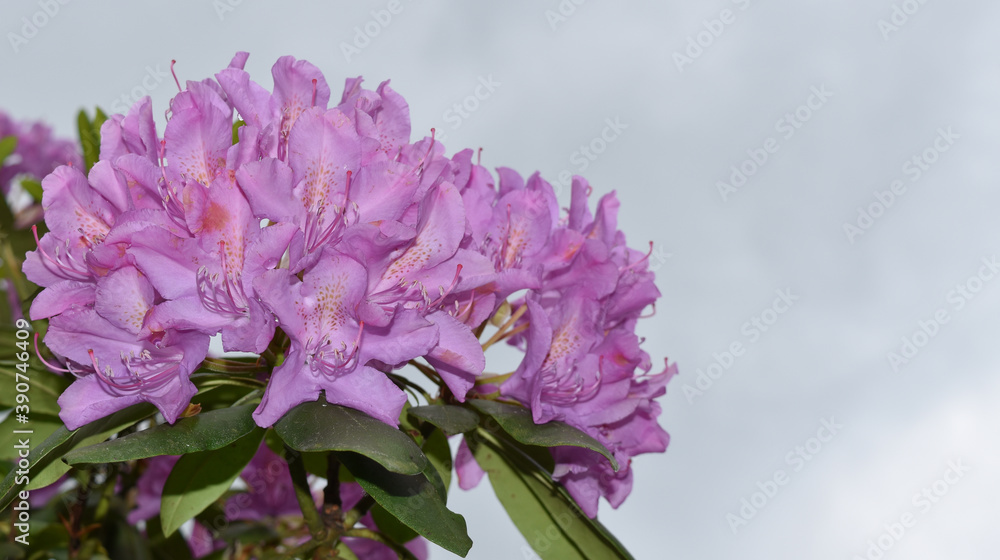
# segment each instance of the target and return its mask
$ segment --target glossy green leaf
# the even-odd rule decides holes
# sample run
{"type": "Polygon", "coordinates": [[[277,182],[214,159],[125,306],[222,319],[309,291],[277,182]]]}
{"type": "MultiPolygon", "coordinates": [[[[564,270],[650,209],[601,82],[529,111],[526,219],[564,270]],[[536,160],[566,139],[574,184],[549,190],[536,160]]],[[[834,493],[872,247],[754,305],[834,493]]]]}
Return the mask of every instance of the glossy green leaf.
{"type": "MultiPolygon", "coordinates": [[[[71,467],[62,461],[53,460],[53,461],[40,470],[34,469],[31,478],[31,482],[25,487],[29,490],[33,490],[45,487],[55,482],[61,477],[69,471],[71,467]]],[[[116,425],[112,425],[103,431],[88,437],[80,441],[73,449],[87,447],[105,441],[113,435],[136,423],[137,421],[126,420],[116,425]]]]}
{"type": "Polygon", "coordinates": [[[367,493],[380,505],[397,519],[432,542],[464,558],[473,544],[468,535],[465,519],[460,515],[448,510],[439,492],[424,474],[408,475],[391,472],[367,457],[354,453],[338,453],[340,459],[367,493]]]}
{"type": "Polygon", "coordinates": [[[464,407],[453,405],[427,405],[409,408],[409,414],[432,424],[451,434],[465,433],[475,429],[478,425],[480,419],[476,413],[464,407]]]}
{"type": "Polygon", "coordinates": [[[265,429],[255,428],[250,434],[220,449],[187,454],[181,457],[174,466],[165,483],[161,501],[161,519],[163,534],[168,537],[184,523],[195,516],[220,497],[229,489],[233,482],[254,456],[264,436],[265,429]]]}
{"type": "MultiPolygon", "coordinates": [[[[112,434],[122,430],[153,414],[155,410],[150,404],[140,403],[70,432],[63,426],[57,429],[43,441],[32,448],[30,453],[31,463],[31,489],[43,475],[45,470],[51,467],[64,473],[69,469],[68,465],[57,460],[69,452],[78,447],[102,441],[112,434]]],[[[25,487],[28,481],[17,475],[17,470],[12,470],[0,483],[0,510],[9,505],[19,491],[25,487]]]]}
{"type": "Polygon", "coordinates": [[[551,480],[551,474],[541,470],[518,448],[498,442],[481,433],[482,437],[472,436],[467,441],[477,462],[487,473],[494,491],[512,520],[532,547],[543,559],[564,560],[600,560],[613,559],[632,560],[632,556],[616,538],[595,519],[588,518],[576,505],[568,494],[551,480]]]}
{"type": "Polygon", "coordinates": [[[163,455],[178,455],[219,449],[251,433],[257,427],[251,415],[255,405],[242,406],[203,412],[192,417],[179,419],[174,425],[163,424],[110,441],[72,451],[63,460],[72,465],[83,463],[107,463],[127,461],[163,455]]]}
{"type": "Polygon", "coordinates": [[[417,532],[407,526],[386,510],[380,504],[375,504],[370,511],[379,531],[388,538],[398,543],[403,544],[418,536],[417,532]]]}
{"type": "Polygon", "coordinates": [[[440,488],[442,497],[447,498],[448,489],[450,485],[452,473],[453,463],[451,452],[447,437],[441,430],[435,430],[425,439],[423,450],[428,459],[435,469],[440,477],[442,483],[440,488]]]}
{"type": "Polygon", "coordinates": [[[610,451],[594,438],[583,432],[565,423],[554,421],[543,424],[535,424],[529,411],[523,407],[489,400],[473,399],[469,401],[476,409],[495,420],[503,430],[517,441],[529,445],[546,447],[563,446],[572,446],[586,448],[602,454],[610,461],[613,468],[617,471],[619,466],[610,451]]]}
{"type": "Polygon", "coordinates": [[[292,409],[275,425],[275,429],[287,445],[300,452],[326,451],[352,451],[371,458],[390,471],[403,474],[418,474],[428,465],[427,459],[416,444],[404,433],[356,409],[315,401],[301,404],[292,409]]]}

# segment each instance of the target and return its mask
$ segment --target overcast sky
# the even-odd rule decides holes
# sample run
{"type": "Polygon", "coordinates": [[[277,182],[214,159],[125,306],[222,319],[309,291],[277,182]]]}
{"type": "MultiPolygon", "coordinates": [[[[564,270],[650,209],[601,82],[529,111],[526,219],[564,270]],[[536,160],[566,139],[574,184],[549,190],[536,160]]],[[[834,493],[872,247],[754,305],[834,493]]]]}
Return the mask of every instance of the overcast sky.
{"type": "MultiPolygon", "coordinates": [[[[415,139],[435,127],[445,132],[447,152],[483,147],[483,164],[541,173],[555,183],[563,171],[587,176],[599,194],[615,189],[622,202],[620,224],[634,247],[654,242],[653,262],[662,296],[655,316],[639,325],[655,363],[667,356],[681,367],[661,402],[672,441],[667,453],[636,460],[634,493],[616,512],[602,502],[600,517],[639,558],[852,559],[995,558],[998,547],[1000,348],[1000,235],[997,157],[1000,150],[1000,4],[990,2],[726,0],[703,2],[517,1],[492,4],[401,0],[313,3],[246,0],[87,3],[65,0],[47,16],[41,1],[5,2],[0,27],[8,43],[0,47],[0,107],[20,118],[43,118],[70,136],[78,107],[119,108],[148,93],[159,116],[177,89],[165,73],[174,58],[180,80],[209,78],[239,50],[251,51],[247,71],[269,88],[271,64],[286,53],[319,65],[336,93],[346,77],[364,75],[370,88],[386,78],[409,101],[415,139]]],[[[473,492],[455,491],[449,504],[468,519],[476,559],[522,558],[524,543],[485,483],[473,492]]]]}

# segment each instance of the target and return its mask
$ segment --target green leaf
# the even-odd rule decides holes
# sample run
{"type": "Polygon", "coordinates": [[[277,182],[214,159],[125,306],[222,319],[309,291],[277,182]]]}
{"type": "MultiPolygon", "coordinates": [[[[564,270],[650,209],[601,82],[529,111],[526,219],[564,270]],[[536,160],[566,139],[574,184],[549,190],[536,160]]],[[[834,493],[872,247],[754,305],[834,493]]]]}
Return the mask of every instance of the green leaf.
{"type": "MultiPolygon", "coordinates": [[[[63,461],[54,460],[39,471],[34,466],[32,471],[31,482],[25,487],[29,490],[33,490],[45,487],[55,482],[72,468],[63,461]]],[[[75,449],[90,446],[104,441],[113,435],[136,423],[139,420],[133,420],[127,419],[117,424],[109,426],[103,431],[79,441],[79,443],[72,448],[75,449]]]]}
{"type": "Polygon", "coordinates": [[[408,542],[419,535],[417,532],[407,526],[386,510],[382,506],[375,504],[370,511],[379,531],[391,540],[401,544],[408,542]]]}
{"type": "Polygon", "coordinates": [[[468,438],[467,442],[477,462],[487,473],[495,493],[512,520],[532,547],[544,559],[577,560],[634,559],[623,545],[595,519],[588,518],[565,491],[551,480],[551,474],[541,470],[518,449],[488,438],[484,432],[468,438]]]}
{"type": "Polygon", "coordinates": [[[182,418],[173,425],[163,424],[107,442],[75,450],[63,459],[71,465],[83,463],[107,463],[128,461],[163,455],[178,455],[219,449],[251,433],[257,427],[251,415],[255,405],[241,406],[204,412],[188,418],[182,418]]]}
{"type": "MultiPolygon", "coordinates": [[[[45,476],[45,470],[60,470],[60,475],[69,469],[68,465],[57,460],[69,452],[78,447],[102,441],[111,435],[153,414],[156,410],[148,403],[140,403],[72,431],[68,430],[63,426],[57,429],[47,438],[30,451],[31,467],[31,487],[45,476]]],[[[0,484],[0,511],[9,505],[19,491],[25,487],[28,481],[21,475],[17,475],[17,470],[11,470],[0,484]]]]}
{"type": "Polygon", "coordinates": [[[427,459],[416,444],[407,436],[398,430],[358,410],[320,401],[303,403],[292,409],[275,425],[275,429],[287,445],[300,452],[326,451],[352,451],[371,458],[390,471],[403,474],[418,474],[428,465],[427,459]]]}
{"type": "Polygon", "coordinates": [[[441,493],[442,497],[446,499],[448,490],[450,486],[453,464],[450,448],[447,437],[441,430],[435,430],[426,438],[423,448],[424,453],[439,475],[442,482],[441,493]]]}
{"type": "Polygon", "coordinates": [[[476,409],[495,420],[503,430],[516,440],[525,444],[545,447],[564,446],[574,446],[589,449],[599,453],[608,459],[616,472],[620,468],[609,450],[595,439],[583,432],[563,422],[554,421],[542,424],[535,424],[529,411],[523,407],[489,400],[473,399],[469,401],[476,409]]]}
{"type": "Polygon", "coordinates": [[[84,173],[87,174],[93,166],[99,159],[100,149],[100,132],[101,126],[107,119],[107,115],[98,107],[95,112],[95,116],[93,120],[90,119],[85,111],[81,110],[78,114],[77,122],[78,126],[78,134],[84,157],[84,173]]]}
{"type": "Polygon", "coordinates": [[[233,482],[254,456],[264,436],[265,429],[255,428],[250,434],[219,449],[183,455],[174,466],[165,483],[161,501],[161,520],[163,534],[168,537],[184,523],[195,516],[220,497],[229,489],[233,482]]]}
{"type": "Polygon", "coordinates": [[[19,444],[20,440],[29,439],[33,441],[43,441],[64,425],[58,417],[32,413],[29,424],[20,425],[15,422],[15,416],[12,414],[0,424],[0,459],[16,460],[19,455],[19,448],[14,446],[19,444]],[[34,434],[15,434],[13,430],[21,430],[28,429],[32,430],[34,434]]]}
{"type": "Polygon", "coordinates": [[[12,134],[11,136],[7,136],[0,139],[0,168],[2,168],[5,160],[9,156],[16,150],[18,138],[12,134]]]}
{"type": "Polygon", "coordinates": [[[473,430],[478,426],[479,418],[474,412],[463,407],[454,405],[427,405],[409,408],[409,413],[419,419],[434,425],[451,434],[465,433],[473,430]]]}
{"type": "MultiPolygon", "coordinates": [[[[32,414],[38,413],[53,416],[57,415],[61,410],[57,403],[57,399],[69,384],[69,380],[54,373],[34,367],[35,362],[28,362],[31,366],[27,374],[30,379],[30,401],[27,403],[32,414]]],[[[19,380],[16,374],[21,373],[11,365],[0,365],[0,382],[5,387],[14,387],[17,381],[23,381],[23,375],[19,380]]],[[[17,403],[15,390],[0,391],[0,407],[6,407],[13,408],[17,403]]],[[[9,344],[4,344],[9,348],[13,347],[12,339],[9,344]]],[[[4,343],[8,342],[8,337],[4,336],[4,343]]]]}
{"type": "Polygon", "coordinates": [[[397,519],[432,542],[464,558],[473,544],[468,535],[465,519],[460,515],[448,510],[443,499],[433,484],[423,474],[409,475],[390,472],[373,460],[355,453],[337,453],[341,461],[350,471],[361,486],[374,500],[397,519]]]}
{"type": "MultiPolygon", "coordinates": [[[[424,473],[435,487],[442,499],[447,500],[447,492],[450,485],[453,463],[450,448],[447,437],[441,430],[435,429],[425,438],[423,450],[433,469],[425,469],[424,473]]],[[[385,535],[397,543],[405,543],[413,539],[417,533],[397,519],[377,503],[371,510],[374,519],[380,531],[385,535]]]]}

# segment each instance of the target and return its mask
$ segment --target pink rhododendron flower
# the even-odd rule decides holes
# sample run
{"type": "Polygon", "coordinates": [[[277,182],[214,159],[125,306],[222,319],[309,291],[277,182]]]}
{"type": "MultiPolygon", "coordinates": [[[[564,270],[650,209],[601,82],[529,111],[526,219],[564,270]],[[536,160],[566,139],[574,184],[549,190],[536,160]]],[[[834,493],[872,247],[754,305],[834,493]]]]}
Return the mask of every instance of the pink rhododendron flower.
{"type": "MultiPolygon", "coordinates": [[[[581,448],[554,448],[555,476],[591,517],[601,496],[617,507],[631,490],[631,457],[665,450],[669,438],[657,422],[659,397],[676,367],[651,375],[652,363],[635,332],[636,322],[659,298],[645,252],[630,248],[617,225],[618,201],[613,192],[602,196],[591,211],[587,181],[574,177],[569,209],[560,209],[554,188],[537,173],[525,179],[512,169],[498,168],[497,180],[464,149],[450,157],[433,135],[411,141],[408,103],[384,81],[374,90],[363,89],[361,78],[348,79],[338,105],[330,106],[331,90],[323,74],[310,63],[283,56],[272,66],[273,89],[258,85],[244,69],[248,54],[240,53],[213,79],[189,83],[171,102],[162,139],[157,131],[148,97],[102,125],[101,159],[86,176],[76,167],[59,167],[43,181],[48,232],[26,258],[25,274],[44,289],[31,307],[31,317],[51,319],[45,341],[77,379],[59,400],[63,422],[74,428],[140,401],[152,403],[173,423],[197,391],[189,378],[206,356],[210,336],[221,335],[224,350],[279,356],[254,417],[259,426],[272,426],[297,404],[320,399],[360,410],[394,427],[407,397],[391,374],[412,360],[421,358],[436,371],[445,401],[501,397],[529,408],[535,422],[562,421],[587,433],[609,448],[622,468],[616,472],[602,455],[581,448]],[[515,372],[500,385],[480,383],[486,361],[479,330],[507,301],[515,314],[503,338],[525,353],[515,372]]],[[[481,474],[463,443],[456,460],[462,488],[475,484],[481,474]]]]}

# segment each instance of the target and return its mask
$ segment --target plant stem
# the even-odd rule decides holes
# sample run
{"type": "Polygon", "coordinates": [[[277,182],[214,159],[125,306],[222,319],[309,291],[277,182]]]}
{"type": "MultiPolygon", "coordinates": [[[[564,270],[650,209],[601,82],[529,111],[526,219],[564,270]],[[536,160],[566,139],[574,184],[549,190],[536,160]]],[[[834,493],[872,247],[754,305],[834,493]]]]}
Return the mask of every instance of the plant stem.
{"type": "Polygon", "coordinates": [[[476,385],[495,384],[499,384],[505,381],[511,377],[515,372],[512,372],[505,374],[484,376],[476,379],[474,383],[476,385]]]}
{"type": "Polygon", "coordinates": [[[428,366],[420,363],[415,360],[410,360],[408,363],[416,368],[423,373],[432,381],[438,384],[439,386],[443,384],[443,381],[435,370],[428,366]]]}
{"type": "MultiPolygon", "coordinates": [[[[521,305],[510,317],[487,341],[482,344],[482,347],[484,351],[497,342],[515,333],[514,332],[508,333],[508,330],[527,312],[527,305],[521,305]]],[[[520,332],[520,330],[515,330],[516,332],[520,332]]]]}
{"type": "Polygon", "coordinates": [[[342,542],[339,542],[336,548],[336,551],[339,557],[344,560],[360,560],[356,554],[342,542]]]}
{"type": "Polygon", "coordinates": [[[270,348],[265,349],[261,355],[262,359],[263,357],[269,366],[274,367],[277,362],[277,357],[274,351],[270,348]]]}
{"type": "Polygon", "coordinates": [[[300,453],[286,445],[285,452],[297,500],[303,513],[304,519],[313,538],[322,541],[327,537],[328,533],[320,517],[311,493],[304,464],[300,453]]]}
{"type": "Polygon", "coordinates": [[[324,490],[324,499],[322,512],[322,516],[325,527],[335,530],[338,533],[342,532],[343,514],[339,480],[340,462],[337,456],[334,452],[327,453],[327,470],[326,472],[327,484],[324,490]]]}
{"type": "Polygon", "coordinates": [[[365,494],[354,508],[347,512],[344,521],[344,527],[349,530],[363,517],[374,504],[374,499],[369,494],[365,494]]]}
{"type": "Polygon", "coordinates": [[[396,552],[399,557],[405,560],[416,560],[416,558],[410,550],[399,544],[391,540],[386,538],[381,534],[366,528],[350,529],[344,536],[365,538],[371,540],[382,543],[391,548],[396,552]]]}
{"type": "Polygon", "coordinates": [[[84,508],[88,500],[90,490],[94,481],[94,471],[88,471],[87,481],[78,487],[76,501],[70,509],[70,518],[67,524],[69,536],[68,557],[72,560],[78,559],[80,550],[82,530],[81,530],[84,508]]]}

